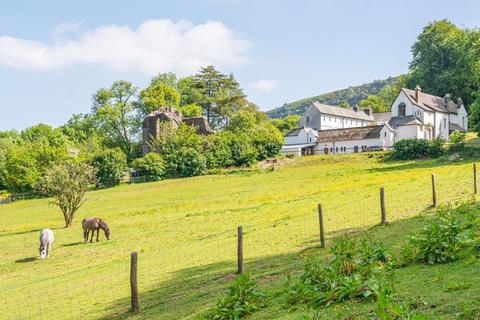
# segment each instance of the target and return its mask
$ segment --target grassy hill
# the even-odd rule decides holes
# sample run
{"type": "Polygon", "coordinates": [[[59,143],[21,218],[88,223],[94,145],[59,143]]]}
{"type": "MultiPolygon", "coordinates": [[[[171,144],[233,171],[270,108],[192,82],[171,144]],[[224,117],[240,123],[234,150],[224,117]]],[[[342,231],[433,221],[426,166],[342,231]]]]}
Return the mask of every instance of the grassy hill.
{"type": "Polygon", "coordinates": [[[348,88],[335,91],[303,99],[282,105],[284,106],[275,108],[267,112],[267,115],[271,118],[278,118],[293,114],[302,114],[310,104],[311,102],[316,101],[330,105],[336,106],[346,100],[352,106],[356,104],[361,100],[371,95],[375,95],[386,85],[392,84],[396,81],[397,77],[390,77],[384,80],[375,80],[375,81],[357,86],[352,86],[348,88]]]}
{"type": "MultiPolygon", "coordinates": [[[[287,274],[301,271],[308,255],[327,257],[327,251],[318,248],[318,228],[317,203],[323,203],[327,240],[339,232],[367,229],[381,221],[378,194],[380,185],[385,187],[388,220],[392,222],[424,213],[424,217],[369,229],[370,236],[382,241],[390,248],[394,248],[413,230],[418,229],[431,210],[430,172],[436,172],[438,197],[441,203],[470,196],[472,192],[472,161],[431,160],[399,162],[383,162],[381,153],[306,157],[283,163],[278,171],[261,170],[229,171],[223,174],[124,186],[88,193],[88,200],[78,213],[73,228],[64,228],[60,211],[44,199],[22,201],[0,206],[0,291],[1,319],[110,319],[114,318],[201,319],[206,317],[235,275],[236,265],[236,233],[238,225],[243,225],[246,268],[268,293],[268,305],[250,318],[255,319],[297,319],[304,314],[313,314],[311,310],[286,311],[279,292],[287,274]],[[112,230],[112,240],[89,244],[82,244],[81,218],[98,215],[108,222],[112,230]],[[129,258],[132,251],[138,251],[140,300],[141,312],[136,315],[129,314],[129,258]],[[54,229],[56,239],[50,260],[38,261],[38,230],[47,227],[54,229]]],[[[399,270],[396,282],[398,287],[412,291],[436,307],[424,309],[436,319],[447,319],[476,310],[480,287],[475,285],[454,291],[445,290],[448,284],[460,281],[479,282],[480,263],[476,261],[430,267],[416,265],[399,270]]],[[[325,318],[335,319],[339,316],[370,308],[369,304],[346,304],[326,309],[325,318]]]]}

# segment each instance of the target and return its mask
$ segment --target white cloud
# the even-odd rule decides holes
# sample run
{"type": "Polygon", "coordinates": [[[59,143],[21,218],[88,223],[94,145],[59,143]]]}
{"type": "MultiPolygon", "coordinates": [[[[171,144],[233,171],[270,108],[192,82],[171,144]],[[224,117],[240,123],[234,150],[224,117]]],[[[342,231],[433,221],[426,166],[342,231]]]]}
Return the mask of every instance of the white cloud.
{"type": "Polygon", "coordinates": [[[240,65],[248,62],[246,55],[250,43],[228,28],[222,22],[209,21],[203,24],[196,25],[187,21],[172,22],[171,20],[150,20],[143,22],[135,31],[128,26],[108,25],[99,27],[91,31],[79,32],[79,24],[64,24],[57,26],[53,33],[51,45],[39,42],[7,36],[0,36],[0,64],[12,68],[18,69],[47,71],[67,68],[76,65],[97,65],[111,70],[123,72],[138,72],[148,75],[169,71],[185,74],[196,71],[199,67],[211,64],[219,67],[240,65]],[[76,34],[74,39],[72,33],[76,34]]]}
{"type": "Polygon", "coordinates": [[[261,79],[249,84],[248,87],[249,87],[256,90],[266,92],[270,91],[276,87],[277,86],[277,82],[275,80],[267,79],[261,79]]]}

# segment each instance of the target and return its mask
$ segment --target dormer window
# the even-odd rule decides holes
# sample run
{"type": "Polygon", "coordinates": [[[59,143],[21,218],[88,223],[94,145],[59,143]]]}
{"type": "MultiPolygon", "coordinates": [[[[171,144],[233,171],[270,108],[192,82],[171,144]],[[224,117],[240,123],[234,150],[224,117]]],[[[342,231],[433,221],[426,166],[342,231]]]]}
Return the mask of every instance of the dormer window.
{"type": "Polygon", "coordinates": [[[398,106],[398,116],[406,116],[406,104],[403,102],[401,102],[398,106]]]}

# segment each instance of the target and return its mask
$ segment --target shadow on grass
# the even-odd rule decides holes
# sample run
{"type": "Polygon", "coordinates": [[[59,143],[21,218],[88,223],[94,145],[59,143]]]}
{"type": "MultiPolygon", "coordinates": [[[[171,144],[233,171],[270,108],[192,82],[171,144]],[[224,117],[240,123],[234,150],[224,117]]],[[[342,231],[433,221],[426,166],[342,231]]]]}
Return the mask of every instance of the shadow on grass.
{"type": "Polygon", "coordinates": [[[70,247],[84,244],[84,242],[82,241],[78,241],[80,242],[74,242],[66,244],[63,244],[62,247],[70,247]]]}
{"type": "Polygon", "coordinates": [[[28,257],[26,258],[15,260],[15,263],[27,263],[32,262],[36,260],[36,257],[28,257]]]}
{"type": "Polygon", "coordinates": [[[412,169],[417,169],[434,168],[447,165],[452,166],[465,165],[463,164],[471,163],[475,160],[471,159],[467,159],[455,161],[449,161],[442,158],[436,159],[412,160],[407,162],[398,160],[385,160],[384,163],[390,165],[387,167],[383,167],[367,169],[367,171],[372,172],[381,172],[400,171],[412,169]]]}
{"type": "MultiPolygon", "coordinates": [[[[11,236],[26,234],[37,232],[39,232],[45,228],[38,228],[36,229],[29,230],[14,232],[10,232],[2,233],[1,232],[0,237],[11,236]]],[[[64,227],[52,227],[49,229],[53,230],[64,229],[64,227]]]]}
{"type": "MultiPolygon", "coordinates": [[[[137,318],[168,319],[205,319],[213,309],[217,300],[224,296],[225,291],[236,276],[236,261],[230,261],[188,268],[173,272],[169,275],[170,280],[151,283],[148,289],[140,287],[140,311],[136,315],[130,312],[130,297],[117,300],[105,309],[108,315],[101,319],[122,319],[137,318]]],[[[361,233],[380,241],[389,247],[394,246],[408,238],[410,231],[420,228],[428,217],[424,216],[392,223],[385,226],[375,226],[359,229],[347,229],[326,235],[327,249],[320,249],[318,245],[319,240],[314,238],[304,243],[305,247],[301,249],[292,247],[292,253],[276,255],[246,260],[244,268],[245,272],[252,274],[262,288],[268,288],[271,293],[268,299],[277,299],[276,304],[280,305],[282,285],[286,280],[288,274],[299,274],[303,269],[307,258],[314,257],[325,260],[329,255],[329,246],[335,237],[342,236],[356,237],[361,233]]],[[[141,271],[138,275],[141,284],[141,271]]]]}

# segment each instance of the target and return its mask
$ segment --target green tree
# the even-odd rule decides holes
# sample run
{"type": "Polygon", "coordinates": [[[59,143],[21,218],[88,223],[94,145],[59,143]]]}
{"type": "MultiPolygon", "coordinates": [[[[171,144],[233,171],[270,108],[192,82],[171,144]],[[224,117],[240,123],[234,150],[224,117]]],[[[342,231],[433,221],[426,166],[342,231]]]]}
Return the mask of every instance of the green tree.
{"type": "Polygon", "coordinates": [[[96,171],[93,167],[81,162],[70,161],[57,164],[48,170],[39,185],[39,189],[53,198],[52,202],[61,208],[64,218],[66,227],[70,227],[73,221],[74,215],[81,206],[84,200],[84,196],[86,192],[94,188],[96,181],[96,171]]]}
{"type": "Polygon", "coordinates": [[[467,106],[474,101],[474,95],[480,88],[480,32],[477,30],[461,29],[456,26],[446,19],[429,23],[423,30],[412,47],[413,58],[410,64],[410,73],[407,81],[407,85],[412,88],[417,84],[421,86],[425,92],[440,96],[449,93],[454,97],[461,97],[467,106]]]}
{"type": "Polygon", "coordinates": [[[146,181],[157,181],[163,179],[165,176],[165,162],[159,154],[155,153],[150,153],[141,158],[135,159],[132,164],[133,167],[136,171],[139,177],[145,177],[146,181]]]}
{"type": "Polygon", "coordinates": [[[165,106],[178,107],[180,102],[180,95],[176,89],[172,87],[163,84],[159,82],[155,82],[140,92],[139,101],[137,107],[140,111],[141,115],[144,116],[157,109],[160,107],[165,106]]]}
{"type": "Polygon", "coordinates": [[[180,94],[180,105],[183,106],[194,104],[198,104],[202,99],[202,94],[200,90],[197,86],[195,79],[191,76],[180,79],[177,84],[178,90],[180,94]]]}
{"type": "Polygon", "coordinates": [[[350,105],[348,101],[345,100],[343,101],[338,105],[343,108],[348,108],[346,109],[350,108],[350,105]]]}
{"type": "Polygon", "coordinates": [[[242,107],[242,103],[245,96],[242,90],[233,75],[226,75],[219,72],[212,66],[201,68],[201,70],[193,76],[195,87],[201,94],[200,98],[197,102],[202,108],[203,112],[206,116],[209,123],[213,128],[220,128],[224,126],[229,115],[233,114],[242,107]]]}
{"type": "Polygon", "coordinates": [[[202,115],[202,108],[198,105],[194,103],[192,104],[190,104],[179,107],[179,109],[182,113],[184,117],[198,117],[202,115]]]}
{"type": "Polygon", "coordinates": [[[88,141],[94,137],[94,136],[99,137],[99,133],[95,125],[93,117],[87,114],[74,114],[68,121],[67,123],[60,127],[60,129],[65,136],[71,141],[75,143],[83,143],[88,141]]]}
{"type": "Polygon", "coordinates": [[[277,129],[281,131],[281,133],[285,135],[286,133],[292,129],[297,127],[301,116],[297,115],[289,115],[282,118],[272,119],[269,120],[277,129]]]}
{"type": "Polygon", "coordinates": [[[152,78],[151,81],[151,85],[160,84],[176,89],[178,88],[178,80],[176,74],[171,72],[167,72],[169,73],[160,73],[152,78]]]}
{"type": "Polygon", "coordinates": [[[363,108],[370,108],[375,112],[383,112],[388,111],[389,107],[385,103],[379,96],[370,95],[365,99],[364,99],[359,102],[359,106],[363,108]]]}
{"type": "Polygon", "coordinates": [[[117,149],[105,149],[95,155],[91,161],[90,165],[96,169],[97,187],[103,188],[107,188],[115,186],[119,184],[127,168],[127,160],[125,154],[121,150],[117,149]]]}
{"type": "Polygon", "coordinates": [[[137,89],[130,82],[121,80],[114,82],[110,88],[104,88],[97,90],[93,97],[92,115],[96,126],[106,138],[111,147],[119,147],[125,154],[129,160],[134,157],[135,147],[134,139],[140,128],[139,120],[132,105],[137,89]]]}

